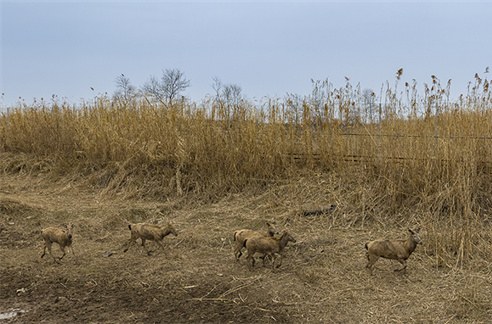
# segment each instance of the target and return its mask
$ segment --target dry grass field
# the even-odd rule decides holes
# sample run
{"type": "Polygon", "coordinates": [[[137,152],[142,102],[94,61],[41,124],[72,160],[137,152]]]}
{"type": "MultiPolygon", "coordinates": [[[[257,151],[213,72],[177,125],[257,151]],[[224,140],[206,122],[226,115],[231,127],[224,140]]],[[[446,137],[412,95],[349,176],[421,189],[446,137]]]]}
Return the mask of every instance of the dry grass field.
{"type": "MultiPolygon", "coordinates": [[[[429,229],[423,227],[421,236],[424,242],[409,259],[407,274],[392,271],[400,266],[396,261],[378,260],[372,278],[364,268],[366,262],[364,244],[366,240],[380,238],[406,238],[406,228],[418,225],[419,215],[413,215],[398,225],[381,223],[351,224],[358,217],[341,204],[335,211],[320,215],[302,216],[292,211],[293,197],[289,192],[295,190],[308,208],[336,202],[341,190],[335,176],[321,176],[275,187],[259,195],[245,193],[228,195],[216,203],[202,204],[184,199],[156,202],[149,200],[106,199],[97,191],[78,186],[74,182],[60,180],[54,183],[41,176],[3,175],[0,195],[2,217],[8,230],[0,234],[1,274],[0,313],[5,314],[16,308],[24,312],[8,321],[15,322],[78,322],[82,323],[177,322],[224,323],[228,322],[345,323],[431,322],[440,323],[489,323],[492,319],[492,264],[482,260],[467,266],[456,264],[439,266],[428,238],[429,229]],[[246,228],[264,230],[264,221],[275,221],[279,230],[289,230],[298,242],[285,247],[283,264],[275,273],[258,261],[254,271],[249,271],[243,256],[237,264],[234,259],[232,234],[235,229],[246,228]],[[164,239],[166,252],[159,251],[155,243],[148,243],[154,253],[148,257],[141,247],[134,246],[126,253],[121,252],[129,237],[127,223],[138,221],[173,223],[179,233],[177,237],[169,236],[164,239]],[[75,223],[73,247],[76,256],[69,254],[57,265],[48,257],[40,259],[43,243],[39,233],[42,227],[61,224],[68,221],[75,223]],[[115,252],[110,257],[102,256],[107,251],[115,252]]],[[[60,252],[56,245],[53,252],[59,256],[60,252]]]]}
{"type": "MultiPolygon", "coordinates": [[[[449,101],[449,87],[442,88],[435,76],[423,94],[418,94],[415,85],[406,84],[400,92],[388,88],[374,118],[362,118],[361,92],[349,85],[341,89],[323,88],[318,101],[308,97],[297,107],[290,99],[232,106],[209,98],[198,104],[182,101],[168,109],[140,96],[127,103],[101,96],[76,108],[66,103],[42,101],[16,107],[0,115],[0,220],[8,230],[0,232],[0,319],[9,322],[147,323],[158,322],[185,323],[321,323],[492,323],[492,99],[488,81],[477,76],[468,93],[455,102],[449,101]],[[283,265],[275,271],[259,262],[251,272],[244,257],[235,262],[233,232],[242,228],[264,231],[266,222],[275,222],[279,231],[287,230],[298,241],[285,247],[283,265]],[[367,262],[363,243],[370,240],[407,238],[409,228],[421,228],[422,243],[409,258],[407,273],[394,272],[401,264],[381,258],[375,265],[373,277],[364,269],[367,262]],[[130,236],[129,222],[172,223],[179,235],[164,237],[165,252],[154,242],[147,243],[153,252],[149,257],[140,246],[132,246],[127,253],[122,252],[130,236]],[[58,264],[48,257],[40,259],[43,249],[41,229],[70,222],[75,224],[73,240],[74,255],[69,254],[58,264]],[[337,208],[320,214],[302,213],[333,205],[337,208]]],[[[62,254],[55,243],[53,253],[62,254]]]]}

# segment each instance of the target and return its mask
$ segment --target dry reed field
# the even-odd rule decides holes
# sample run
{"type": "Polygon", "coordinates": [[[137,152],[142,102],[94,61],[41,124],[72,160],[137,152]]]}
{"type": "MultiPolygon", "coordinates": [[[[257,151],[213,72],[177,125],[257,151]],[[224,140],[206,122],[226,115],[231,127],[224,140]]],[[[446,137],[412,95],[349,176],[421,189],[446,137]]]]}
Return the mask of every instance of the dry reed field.
{"type": "MultiPolygon", "coordinates": [[[[99,96],[77,108],[64,103],[39,102],[10,109],[0,116],[1,219],[7,230],[0,232],[0,315],[18,312],[5,321],[18,322],[187,322],[386,323],[390,322],[491,323],[492,315],[492,102],[488,81],[477,76],[468,93],[453,102],[436,77],[421,95],[412,84],[388,89],[369,115],[364,113],[360,91],[348,85],[337,90],[316,82],[323,95],[296,106],[291,99],[244,103],[234,106],[207,97],[201,104],[180,102],[167,109],[142,96],[125,102],[99,96]],[[233,232],[243,228],[266,231],[265,222],[275,222],[276,230],[289,232],[297,241],[284,248],[282,266],[273,272],[267,259],[265,268],[259,257],[252,272],[248,268],[245,255],[235,262],[233,232]],[[407,261],[407,273],[392,271],[402,266],[397,261],[381,259],[375,264],[372,277],[365,268],[367,262],[364,242],[377,239],[404,239],[419,226],[422,242],[407,261]],[[142,222],[165,225],[171,222],[179,235],[163,238],[164,251],[154,242],[147,242],[152,255],[148,256],[139,244],[122,253],[131,235],[127,224],[142,222]],[[73,222],[73,251],[56,264],[50,257],[40,258],[43,248],[41,229],[73,222]],[[332,205],[337,207],[317,213],[313,211],[332,205]]],[[[53,254],[61,256],[57,245],[53,244],[53,254]]]]}

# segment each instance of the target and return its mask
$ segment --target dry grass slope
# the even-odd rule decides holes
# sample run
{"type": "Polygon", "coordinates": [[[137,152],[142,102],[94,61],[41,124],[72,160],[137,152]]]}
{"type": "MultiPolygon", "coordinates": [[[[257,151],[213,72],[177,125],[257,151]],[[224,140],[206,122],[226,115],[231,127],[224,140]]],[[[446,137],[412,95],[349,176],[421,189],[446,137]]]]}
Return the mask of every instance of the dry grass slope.
{"type": "Polygon", "coordinates": [[[153,200],[101,199],[100,194],[67,180],[45,186],[28,176],[4,175],[2,181],[9,184],[1,193],[1,202],[6,211],[2,215],[8,229],[0,235],[1,266],[0,314],[17,307],[27,311],[15,318],[16,322],[153,322],[157,321],[219,323],[234,322],[301,323],[324,322],[370,323],[405,322],[489,322],[492,315],[492,268],[490,262],[477,257],[465,266],[458,264],[438,265],[432,251],[431,232],[423,228],[421,235],[424,245],[417,248],[408,261],[407,275],[395,272],[396,262],[382,260],[377,264],[372,277],[364,268],[367,262],[363,242],[380,237],[402,237],[407,224],[403,214],[399,226],[382,219],[387,225],[367,221],[362,226],[359,214],[342,205],[328,214],[302,216],[291,209],[298,199],[306,204],[321,205],[339,195],[335,179],[322,176],[281,185],[260,195],[248,194],[231,194],[215,203],[197,205],[195,201],[179,201],[157,202],[153,200]],[[283,265],[273,274],[269,265],[249,270],[245,260],[234,261],[232,232],[237,226],[263,230],[265,218],[276,221],[280,230],[289,230],[298,241],[285,247],[283,265]],[[180,235],[163,241],[166,252],[161,251],[155,243],[148,243],[150,249],[156,251],[150,257],[140,248],[131,253],[122,253],[128,238],[127,223],[135,221],[173,223],[180,235]],[[77,226],[73,244],[78,256],[67,255],[59,264],[38,261],[43,245],[39,229],[48,225],[58,225],[67,220],[73,221],[77,226]],[[283,196],[278,193],[299,190],[298,196],[283,196]],[[316,182],[325,184],[327,192],[321,192],[316,182]],[[106,251],[114,252],[110,257],[104,257],[106,251]]]}

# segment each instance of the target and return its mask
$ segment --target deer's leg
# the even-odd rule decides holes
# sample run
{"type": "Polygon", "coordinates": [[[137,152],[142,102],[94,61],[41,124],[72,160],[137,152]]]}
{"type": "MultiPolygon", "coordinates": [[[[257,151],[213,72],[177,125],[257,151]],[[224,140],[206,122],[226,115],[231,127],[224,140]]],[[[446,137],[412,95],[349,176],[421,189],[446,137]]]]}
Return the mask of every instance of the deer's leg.
{"type": "Polygon", "coordinates": [[[399,269],[394,270],[396,271],[401,271],[406,272],[406,266],[407,268],[406,261],[407,260],[399,259],[398,258],[398,262],[400,262],[403,266],[403,268],[399,269]]]}
{"type": "Polygon", "coordinates": [[[239,262],[239,259],[242,255],[242,243],[241,245],[239,241],[236,241],[236,246],[234,250],[234,254],[237,262],[238,260],[239,262]]]}
{"type": "Polygon", "coordinates": [[[370,255],[369,253],[367,254],[368,260],[369,260],[367,266],[366,264],[366,268],[370,270],[370,274],[372,275],[372,267],[379,258],[379,256],[374,255],[370,255]]]}
{"type": "Polygon", "coordinates": [[[52,258],[53,258],[54,262],[59,263],[59,261],[53,256],[51,246],[52,248],[52,243],[50,242],[47,244],[48,252],[52,258]]]}
{"type": "Polygon", "coordinates": [[[133,241],[133,243],[136,243],[136,238],[133,234],[132,232],[131,237],[128,242],[125,249],[124,248],[123,252],[127,252],[129,248],[133,241]]]}
{"type": "Polygon", "coordinates": [[[246,258],[248,263],[248,267],[249,267],[251,271],[253,269],[255,262],[255,260],[253,256],[254,252],[253,254],[250,254],[248,251],[248,254],[246,258]]]}
{"type": "Polygon", "coordinates": [[[48,244],[46,241],[45,243],[42,255],[41,256],[42,259],[44,257],[46,253],[47,245],[48,244]]]}
{"type": "Polygon", "coordinates": [[[59,246],[61,251],[62,251],[62,256],[58,259],[61,260],[62,260],[66,253],[65,250],[65,246],[60,244],[59,246]]]}
{"type": "Polygon", "coordinates": [[[147,249],[147,248],[145,244],[146,240],[142,238],[141,241],[142,239],[142,244],[141,244],[147,253],[148,256],[149,254],[149,257],[151,252],[147,249]]]}

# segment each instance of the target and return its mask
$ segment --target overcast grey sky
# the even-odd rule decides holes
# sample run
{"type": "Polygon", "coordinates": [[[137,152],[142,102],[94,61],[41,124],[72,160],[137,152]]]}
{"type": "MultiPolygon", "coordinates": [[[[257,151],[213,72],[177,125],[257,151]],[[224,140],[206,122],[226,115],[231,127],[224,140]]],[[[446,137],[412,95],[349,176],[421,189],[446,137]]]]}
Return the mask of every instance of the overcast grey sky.
{"type": "Polygon", "coordinates": [[[35,97],[49,99],[53,93],[76,104],[99,93],[114,93],[116,76],[124,73],[135,86],[140,86],[152,75],[160,76],[163,69],[179,68],[192,83],[185,95],[198,102],[212,91],[212,77],[218,77],[225,83],[235,83],[241,86],[248,98],[283,97],[286,93],[308,94],[311,89],[311,79],[329,79],[335,87],[343,87],[347,76],[354,87],[359,81],[362,88],[371,88],[378,92],[385,80],[394,83],[396,71],[403,67],[403,81],[416,79],[419,85],[431,82],[431,75],[436,75],[444,85],[451,78],[453,95],[466,91],[467,84],[477,72],[483,77],[486,66],[492,66],[492,2],[395,2],[267,1],[7,1],[1,1],[1,90],[4,94],[2,108],[16,103],[21,96],[29,104],[35,97]]]}

